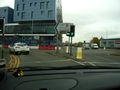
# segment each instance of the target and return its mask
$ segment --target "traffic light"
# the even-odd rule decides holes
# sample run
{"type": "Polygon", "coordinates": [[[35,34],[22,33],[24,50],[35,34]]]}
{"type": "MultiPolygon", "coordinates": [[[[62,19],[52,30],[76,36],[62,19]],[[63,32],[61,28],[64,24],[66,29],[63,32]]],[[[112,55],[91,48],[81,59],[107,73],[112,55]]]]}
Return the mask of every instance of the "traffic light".
{"type": "Polygon", "coordinates": [[[0,33],[3,33],[4,23],[4,19],[0,19],[0,33]]]}
{"type": "Polygon", "coordinates": [[[66,33],[67,36],[74,37],[75,33],[75,26],[73,25],[70,26],[70,31],[66,33]]]}
{"type": "Polygon", "coordinates": [[[67,32],[66,35],[69,36],[70,36],[70,32],[67,32]]]}
{"type": "Polygon", "coordinates": [[[72,38],[75,34],[75,26],[73,25],[71,25],[70,30],[71,36],[72,38]]]}

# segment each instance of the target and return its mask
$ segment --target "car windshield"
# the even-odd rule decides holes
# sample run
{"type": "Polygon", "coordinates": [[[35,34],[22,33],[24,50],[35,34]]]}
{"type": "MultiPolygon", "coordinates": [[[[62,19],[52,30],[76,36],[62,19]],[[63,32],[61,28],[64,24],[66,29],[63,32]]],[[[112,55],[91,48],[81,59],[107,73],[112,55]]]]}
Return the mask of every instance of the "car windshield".
{"type": "MultiPolygon", "coordinates": [[[[107,68],[105,67],[113,68],[115,67],[120,68],[120,0],[0,0],[0,58],[6,60],[6,67],[10,68],[30,68],[39,69],[37,68],[46,69],[56,69],[60,68],[62,69],[69,68],[67,69],[76,68],[107,68]],[[24,47],[18,47],[20,46],[26,46],[24,47]]],[[[5,63],[0,63],[1,66],[5,63]]]]}

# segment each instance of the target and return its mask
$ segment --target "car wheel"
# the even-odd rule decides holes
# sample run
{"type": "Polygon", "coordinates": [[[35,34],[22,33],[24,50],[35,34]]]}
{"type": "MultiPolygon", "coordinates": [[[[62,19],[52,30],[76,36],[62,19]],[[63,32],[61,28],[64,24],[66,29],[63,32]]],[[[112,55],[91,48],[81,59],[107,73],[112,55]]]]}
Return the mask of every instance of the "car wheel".
{"type": "Polygon", "coordinates": [[[20,55],[20,52],[15,52],[15,55],[20,55]]]}
{"type": "Polygon", "coordinates": [[[9,52],[11,55],[13,53],[10,49],[9,52]]]}
{"type": "Polygon", "coordinates": [[[27,51],[26,54],[29,55],[29,51],[27,51]]]}

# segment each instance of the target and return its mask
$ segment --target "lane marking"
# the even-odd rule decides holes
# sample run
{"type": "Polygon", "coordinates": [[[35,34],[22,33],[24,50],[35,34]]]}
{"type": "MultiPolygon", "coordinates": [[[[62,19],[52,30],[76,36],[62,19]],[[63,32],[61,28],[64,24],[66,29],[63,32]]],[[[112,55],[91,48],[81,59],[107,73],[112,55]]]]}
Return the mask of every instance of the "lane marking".
{"type": "Polygon", "coordinates": [[[107,62],[88,62],[90,63],[101,64],[120,64],[120,62],[116,63],[118,62],[109,62],[111,63],[107,62]]]}
{"type": "Polygon", "coordinates": [[[87,62],[93,66],[96,66],[94,63],[90,62],[87,62]]]}
{"type": "Polygon", "coordinates": [[[15,59],[14,59],[16,63],[14,63],[14,67],[15,69],[18,63],[18,61],[17,56],[14,56],[15,59]]]}
{"type": "Polygon", "coordinates": [[[7,65],[6,68],[8,71],[15,71],[17,67],[18,68],[20,64],[20,57],[15,55],[10,55],[10,60],[7,65]]]}
{"type": "Polygon", "coordinates": [[[75,62],[76,63],[81,65],[85,65],[86,64],[76,61],[71,59],[71,61],[75,62]]]}
{"type": "Polygon", "coordinates": [[[20,58],[21,57],[17,56],[17,60],[18,60],[16,67],[17,69],[20,65],[20,58]]]}

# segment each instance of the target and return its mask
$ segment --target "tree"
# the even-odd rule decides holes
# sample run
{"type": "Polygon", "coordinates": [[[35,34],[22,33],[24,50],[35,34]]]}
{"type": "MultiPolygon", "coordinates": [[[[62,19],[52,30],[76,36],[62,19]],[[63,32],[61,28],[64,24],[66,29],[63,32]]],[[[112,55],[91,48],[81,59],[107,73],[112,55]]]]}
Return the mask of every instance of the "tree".
{"type": "Polygon", "coordinates": [[[78,42],[78,47],[82,47],[83,45],[83,43],[82,42],[78,42]]]}
{"type": "Polygon", "coordinates": [[[97,38],[99,37],[93,37],[91,41],[91,43],[97,43],[99,46],[100,40],[97,38]]]}

